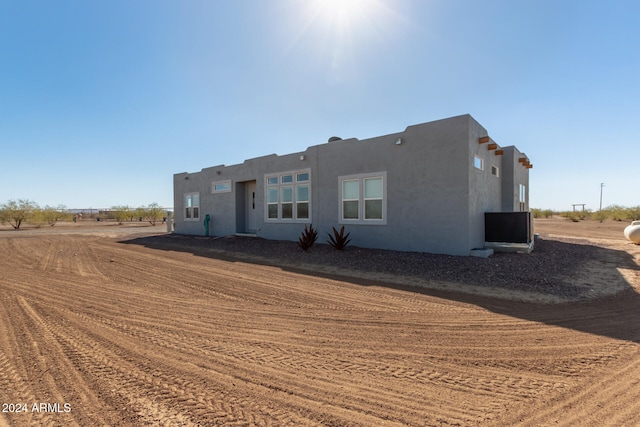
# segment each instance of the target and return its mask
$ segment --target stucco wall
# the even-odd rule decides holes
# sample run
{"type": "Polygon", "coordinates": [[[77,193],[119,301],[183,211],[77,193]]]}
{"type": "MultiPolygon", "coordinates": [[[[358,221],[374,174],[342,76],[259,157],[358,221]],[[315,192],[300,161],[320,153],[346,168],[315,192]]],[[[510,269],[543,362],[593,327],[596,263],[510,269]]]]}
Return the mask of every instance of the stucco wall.
{"type": "Polygon", "coordinates": [[[504,170],[503,181],[502,185],[503,199],[501,207],[503,212],[508,212],[529,211],[529,170],[518,160],[521,158],[528,158],[525,154],[521,152],[514,146],[503,147],[504,153],[503,160],[504,170]],[[525,186],[526,195],[524,209],[521,210],[519,189],[521,184],[525,186]]]}
{"type": "Polygon", "coordinates": [[[488,134],[469,114],[409,127],[403,132],[363,140],[349,139],[312,146],[303,152],[282,156],[271,155],[248,160],[239,165],[210,167],[196,173],[174,175],[175,232],[189,234],[204,234],[202,220],[206,214],[211,214],[210,235],[222,236],[244,231],[253,231],[257,236],[270,239],[297,240],[306,223],[311,223],[319,230],[320,242],[325,242],[331,227],[341,227],[339,177],[384,172],[386,188],[386,225],[357,224],[347,223],[344,228],[351,233],[352,245],[357,246],[461,255],[468,255],[470,249],[481,247],[484,242],[484,211],[501,211],[504,173],[499,177],[491,175],[490,165],[495,164],[510,177],[514,172],[504,171],[503,158],[487,150],[487,144],[478,144],[478,138],[488,134]],[[310,221],[266,221],[266,178],[268,174],[299,170],[310,170],[310,221]],[[257,217],[255,230],[247,230],[244,218],[244,188],[249,181],[255,181],[257,217]],[[200,221],[184,221],[184,193],[200,192],[200,221]],[[212,194],[212,182],[231,180],[231,192],[212,194]],[[486,158],[484,171],[474,168],[473,160],[476,153],[486,158]]]}
{"type": "Polygon", "coordinates": [[[455,119],[445,120],[409,127],[403,132],[365,140],[348,140],[317,146],[319,162],[318,170],[315,174],[320,205],[319,224],[328,230],[339,222],[339,176],[380,172],[387,172],[387,225],[368,225],[354,224],[345,226],[351,233],[353,245],[417,251],[466,254],[467,216],[467,202],[468,192],[466,183],[467,163],[467,116],[462,116],[455,119]],[[401,144],[395,144],[400,137],[401,144]]]}
{"type": "Polygon", "coordinates": [[[484,244],[484,212],[501,212],[502,196],[502,155],[496,155],[497,149],[490,149],[490,145],[495,141],[479,143],[480,138],[488,136],[487,130],[471,118],[469,126],[469,157],[468,161],[469,193],[469,223],[468,244],[470,248],[482,248],[484,244]],[[484,161],[481,169],[475,168],[474,161],[476,155],[484,161]],[[492,174],[492,166],[497,167],[497,175],[492,174]]]}

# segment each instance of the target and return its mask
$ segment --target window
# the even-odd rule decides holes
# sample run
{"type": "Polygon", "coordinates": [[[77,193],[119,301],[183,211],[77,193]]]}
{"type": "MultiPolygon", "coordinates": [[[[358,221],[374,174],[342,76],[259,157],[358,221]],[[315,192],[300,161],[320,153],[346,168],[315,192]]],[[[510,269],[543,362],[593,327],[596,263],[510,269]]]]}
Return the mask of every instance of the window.
{"type": "Polygon", "coordinates": [[[267,219],[278,219],[278,187],[275,188],[267,188],[267,219]]]}
{"type": "Polygon", "coordinates": [[[359,219],[359,191],[360,181],[356,179],[357,180],[344,180],[342,183],[342,202],[343,212],[342,219],[359,219]]]}
{"type": "Polygon", "coordinates": [[[189,193],[185,195],[185,221],[195,221],[199,220],[199,193],[189,193]]]}
{"type": "Polygon", "coordinates": [[[374,178],[364,178],[364,219],[367,220],[371,219],[378,220],[382,219],[383,188],[382,187],[383,181],[381,177],[374,178]]]}
{"type": "Polygon", "coordinates": [[[299,220],[310,220],[310,170],[301,170],[303,171],[288,172],[266,176],[266,220],[273,220],[292,221],[299,220]]]}
{"type": "Polygon", "coordinates": [[[521,212],[527,211],[526,210],[526,189],[525,185],[519,184],[519,208],[521,212]]]}
{"type": "Polygon", "coordinates": [[[300,185],[296,187],[296,217],[300,219],[309,219],[309,185],[300,185]]]}
{"type": "Polygon", "coordinates": [[[491,167],[491,172],[493,176],[499,177],[499,168],[497,166],[493,165],[491,167]]]}
{"type": "Polygon", "coordinates": [[[281,209],[282,219],[293,219],[293,186],[282,186],[281,189],[282,198],[281,196],[281,209]]]}
{"type": "Polygon", "coordinates": [[[339,177],[340,205],[339,223],[347,224],[352,223],[373,224],[386,225],[386,172],[339,177]]]}
{"type": "Polygon", "coordinates": [[[232,191],[231,180],[227,180],[225,181],[213,182],[212,185],[212,192],[215,193],[221,193],[230,192],[232,191]]]}
{"type": "Polygon", "coordinates": [[[474,166],[475,168],[480,170],[484,170],[484,159],[481,157],[477,155],[475,156],[474,157],[474,166]]]}

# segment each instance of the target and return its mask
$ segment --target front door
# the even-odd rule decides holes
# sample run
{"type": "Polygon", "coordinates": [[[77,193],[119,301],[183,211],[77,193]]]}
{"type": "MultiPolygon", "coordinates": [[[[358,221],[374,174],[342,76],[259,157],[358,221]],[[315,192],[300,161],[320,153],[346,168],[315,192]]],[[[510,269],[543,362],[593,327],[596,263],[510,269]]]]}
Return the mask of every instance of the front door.
{"type": "Polygon", "coordinates": [[[257,212],[258,212],[256,204],[256,181],[245,182],[245,224],[246,232],[255,232],[257,228],[257,212]]]}

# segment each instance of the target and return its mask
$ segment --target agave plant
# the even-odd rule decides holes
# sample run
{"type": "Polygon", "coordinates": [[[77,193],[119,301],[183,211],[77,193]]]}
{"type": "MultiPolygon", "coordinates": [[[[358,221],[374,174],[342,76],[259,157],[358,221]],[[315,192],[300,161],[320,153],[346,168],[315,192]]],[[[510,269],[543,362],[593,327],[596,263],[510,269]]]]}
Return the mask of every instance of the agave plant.
{"type": "Polygon", "coordinates": [[[309,226],[305,225],[304,231],[302,233],[298,241],[298,246],[304,251],[306,251],[314,244],[318,237],[318,232],[312,228],[314,227],[310,224],[309,226]]]}
{"type": "Polygon", "coordinates": [[[329,244],[337,250],[343,250],[348,244],[352,240],[349,237],[350,233],[344,234],[344,227],[343,225],[338,233],[335,227],[332,227],[333,235],[330,233],[328,233],[329,239],[329,244]]]}

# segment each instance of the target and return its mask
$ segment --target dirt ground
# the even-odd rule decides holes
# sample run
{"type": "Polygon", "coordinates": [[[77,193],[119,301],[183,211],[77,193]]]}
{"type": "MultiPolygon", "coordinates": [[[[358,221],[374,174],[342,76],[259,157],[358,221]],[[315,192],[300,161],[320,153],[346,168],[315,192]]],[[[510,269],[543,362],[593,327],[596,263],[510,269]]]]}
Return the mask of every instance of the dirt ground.
{"type": "Polygon", "coordinates": [[[152,248],[132,243],[137,236],[163,232],[164,227],[73,226],[21,231],[0,230],[0,426],[220,426],[640,426],[640,247],[623,240],[624,223],[548,219],[536,221],[535,229],[545,240],[567,235],[610,250],[594,267],[585,266],[583,281],[603,270],[618,271],[626,285],[614,293],[575,303],[545,304],[509,300],[500,295],[402,287],[394,282],[355,280],[217,256],[152,248]],[[618,269],[621,255],[635,261],[636,268],[618,269]]]}

